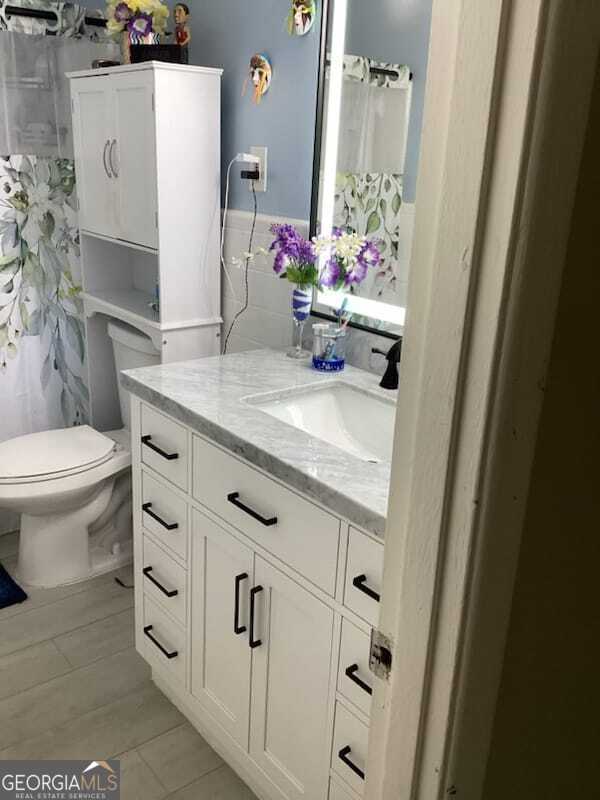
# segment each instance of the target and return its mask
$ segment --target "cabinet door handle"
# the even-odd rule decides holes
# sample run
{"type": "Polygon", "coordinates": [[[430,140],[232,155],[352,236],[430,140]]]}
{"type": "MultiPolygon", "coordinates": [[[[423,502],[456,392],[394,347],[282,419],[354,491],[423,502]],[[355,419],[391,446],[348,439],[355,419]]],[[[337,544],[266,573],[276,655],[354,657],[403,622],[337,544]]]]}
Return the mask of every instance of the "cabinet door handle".
{"type": "Polygon", "coordinates": [[[146,637],[164,654],[167,659],[172,659],[178,656],[178,651],[169,651],[150,633],[153,629],[153,625],[148,625],[143,628],[143,631],[146,637]]]}
{"type": "Polygon", "coordinates": [[[104,145],[103,151],[102,158],[103,165],[106,173],[109,178],[112,178],[113,176],[107,164],[107,150],[111,140],[107,139],[104,145]]]}
{"type": "Polygon", "coordinates": [[[143,569],[144,576],[148,578],[167,598],[172,598],[178,595],[179,593],[177,589],[169,590],[164,587],[152,574],[153,568],[152,566],[148,566],[143,569]]]}
{"type": "Polygon", "coordinates": [[[357,775],[361,780],[365,780],[365,775],[364,771],[354,764],[348,757],[351,752],[351,746],[346,746],[339,751],[338,755],[339,759],[357,775]]]}
{"type": "Polygon", "coordinates": [[[240,626],[239,623],[240,599],[240,586],[242,581],[248,579],[248,573],[243,572],[235,577],[235,587],[234,622],[234,633],[238,636],[247,630],[246,626],[240,626]]]}
{"type": "Polygon", "coordinates": [[[234,492],[227,495],[227,500],[235,506],[265,526],[269,527],[277,524],[277,517],[266,518],[262,516],[257,512],[247,506],[239,500],[239,492],[234,492]]]}
{"type": "Polygon", "coordinates": [[[175,460],[179,458],[179,453],[168,453],[163,450],[152,442],[152,435],[143,435],[141,439],[142,444],[146,446],[158,454],[165,459],[170,461],[175,460]]]}
{"type": "Polygon", "coordinates": [[[115,178],[119,178],[119,173],[116,168],[113,159],[113,152],[115,145],[116,147],[117,140],[113,139],[110,144],[109,155],[109,162],[113,172],[115,178]]]}
{"type": "Polygon", "coordinates": [[[365,573],[354,578],[352,582],[353,586],[371,598],[380,603],[380,594],[366,585],[366,581],[367,579],[365,573]]]}
{"type": "Polygon", "coordinates": [[[373,691],[372,687],[359,678],[357,674],[359,668],[357,664],[353,664],[345,670],[345,675],[358,686],[369,695],[372,695],[373,691]]]}
{"type": "Polygon", "coordinates": [[[262,643],[262,640],[254,638],[255,624],[255,598],[257,594],[263,591],[263,587],[259,585],[251,589],[250,594],[250,622],[249,645],[251,649],[259,647],[262,643]]]}
{"type": "Polygon", "coordinates": [[[143,504],[142,508],[143,512],[147,513],[151,517],[167,530],[171,531],[178,529],[179,526],[177,522],[173,523],[169,523],[165,522],[162,518],[152,511],[152,502],[148,502],[143,504]]]}

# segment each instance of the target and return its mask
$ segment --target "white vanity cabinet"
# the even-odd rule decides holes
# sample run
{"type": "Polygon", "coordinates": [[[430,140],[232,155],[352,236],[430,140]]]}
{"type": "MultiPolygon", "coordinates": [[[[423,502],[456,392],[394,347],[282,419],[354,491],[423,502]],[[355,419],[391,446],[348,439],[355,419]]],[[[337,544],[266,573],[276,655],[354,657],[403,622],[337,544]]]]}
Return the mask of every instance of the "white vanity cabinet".
{"type": "Polygon", "coordinates": [[[376,624],[383,559],[383,544],[290,488],[139,399],[132,397],[136,595],[136,646],[152,666],[154,680],[259,797],[268,800],[357,800],[363,792],[372,687],[375,679],[368,669],[371,624],[376,624]]]}

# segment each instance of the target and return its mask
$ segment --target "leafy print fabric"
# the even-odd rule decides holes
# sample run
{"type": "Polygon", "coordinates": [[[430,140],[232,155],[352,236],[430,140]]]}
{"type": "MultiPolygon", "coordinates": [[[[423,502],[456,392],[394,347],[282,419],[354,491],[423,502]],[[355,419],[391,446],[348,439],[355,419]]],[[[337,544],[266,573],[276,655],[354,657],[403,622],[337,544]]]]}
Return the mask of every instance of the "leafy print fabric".
{"type": "Polygon", "coordinates": [[[377,243],[381,256],[380,265],[369,279],[369,285],[362,285],[360,295],[374,299],[383,299],[384,295],[395,292],[400,241],[400,212],[402,205],[402,176],[397,174],[375,173],[355,174],[338,172],[336,186],[334,219],[336,225],[366,236],[377,243]]]}
{"type": "Polygon", "coordinates": [[[41,387],[50,402],[55,399],[60,405],[61,414],[65,425],[78,424],[88,419],[88,391],[83,377],[85,357],[83,311],[79,282],[74,276],[79,274],[79,246],[74,165],[72,161],[31,156],[5,156],[0,159],[0,376],[12,367],[19,356],[24,337],[41,337],[44,355],[40,370],[41,387]]]}

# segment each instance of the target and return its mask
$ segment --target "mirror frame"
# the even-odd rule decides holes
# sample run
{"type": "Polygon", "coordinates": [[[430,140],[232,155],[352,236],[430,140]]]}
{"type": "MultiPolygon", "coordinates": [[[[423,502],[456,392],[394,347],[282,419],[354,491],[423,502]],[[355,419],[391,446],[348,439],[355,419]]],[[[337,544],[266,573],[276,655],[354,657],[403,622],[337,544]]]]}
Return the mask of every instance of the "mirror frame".
{"type": "MultiPolygon", "coordinates": [[[[327,64],[327,53],[328,33],[333,22],[333,16],[335,0],[321,0],[321,21],[316,110],[314,144],[309,237],[318,236],[318,216],[321,162],[324,136],[323,124],[325,107],[325,84],[327,64]]],[[[368,332],[392,340],[402,340],[403,333],[382,329],[356,322],[351,321],[347,324],[354,329],[368,332]]],[[[317,304],[318,290],[313,298],[311,312],[313,317],[330,321],[337,321],[337,316],[317,310],[317,304]]]]}

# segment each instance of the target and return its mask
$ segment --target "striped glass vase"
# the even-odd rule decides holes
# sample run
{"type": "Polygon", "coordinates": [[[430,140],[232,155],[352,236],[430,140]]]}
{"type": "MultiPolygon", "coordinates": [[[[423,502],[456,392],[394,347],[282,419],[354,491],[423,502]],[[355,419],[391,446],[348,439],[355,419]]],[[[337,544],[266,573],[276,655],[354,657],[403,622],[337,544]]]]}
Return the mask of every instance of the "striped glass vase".
{"type": "Polygon", "coordinates": [[[293,290],[292,295],[293,335],[293,342],[292,347],[287,353],[288,357],[297,359],[308,358],[312,355],[302,348],[302,344],[304,325],[310,314],[312,305],[313,289],[311,286],[302,286],[296,285],[293,290]]]}

